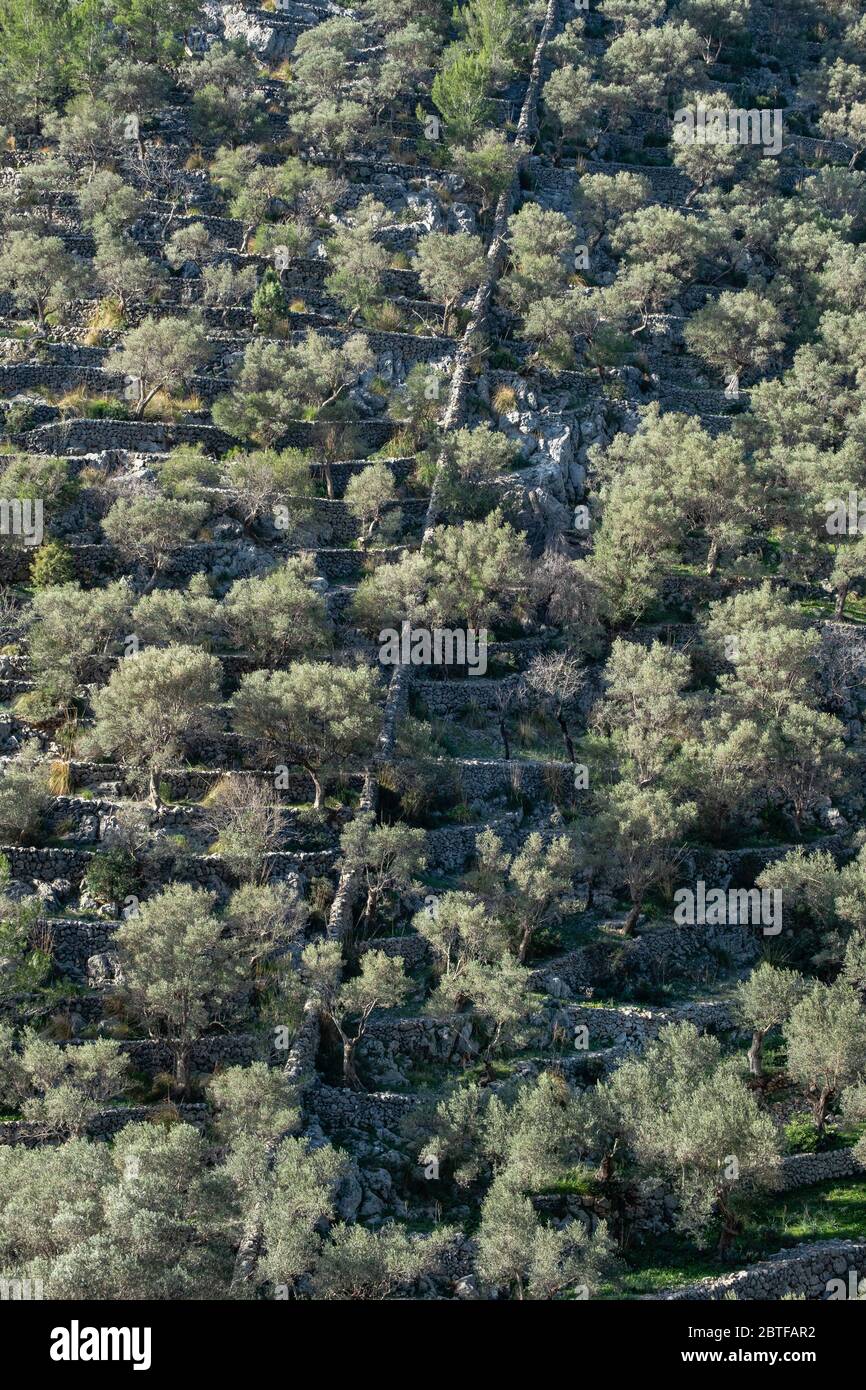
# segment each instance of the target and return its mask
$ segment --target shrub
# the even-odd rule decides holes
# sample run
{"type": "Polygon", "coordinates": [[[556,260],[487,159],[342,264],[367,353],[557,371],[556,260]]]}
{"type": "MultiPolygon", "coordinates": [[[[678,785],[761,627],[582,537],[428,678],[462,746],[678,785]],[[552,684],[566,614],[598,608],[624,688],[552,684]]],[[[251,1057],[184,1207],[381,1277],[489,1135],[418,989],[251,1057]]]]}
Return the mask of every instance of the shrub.
{"type": "Polygon", "coordinates": [[[16,434],[24,432],[31,428],[34,419],[32,407],[25,403],[17,403],[9,406],[5,413],[5,427],[8,434],[16,434]]]}
{"type": "Polygon", "coordinates": [[[31,565],[30,582],[34,589],[41,589],[70,582],[74,577],[74,566],[70,549],[61,542],[50,540],[40,545],[35,554],[31,565]]]}
{"type": "Polygon", "coordinates": [[[38,827],[50,796],[48,785],[48,773],[46,765],[39,762],[39,746],[35,741],[25,745],[7,763],[0,785],[0,832],[4,837],[11,836],[20,842],[27,836],[32,836],[38,827]]]}
{"type": "Polygon", "coordinates": [[[288,302],[277,275],[272,269],[266,270],[261,283],[252,298],[252,310],[255,320],[263,330],[268,331],[277,322],[285,318],[288,311],[288,302]]]}
{"type": "Polygon", "coordinates": [[[116,903],[131,895],[138,884],[138,873],[134,856],[127,850],[119,846],[97,853],[90,862],[84,876],[83,886],[89,894],[101,903],[116,903]]]}
{"type": "Polygon", "coordinates": [[[800,1115],[792,1118],[785,1127],[784,1132],[786,1151],[791,1154],[813,1153],[817,1151],[819,1141],[819,1137],[816,1125],[810,1117],[804,1115],[800,1115]]]}

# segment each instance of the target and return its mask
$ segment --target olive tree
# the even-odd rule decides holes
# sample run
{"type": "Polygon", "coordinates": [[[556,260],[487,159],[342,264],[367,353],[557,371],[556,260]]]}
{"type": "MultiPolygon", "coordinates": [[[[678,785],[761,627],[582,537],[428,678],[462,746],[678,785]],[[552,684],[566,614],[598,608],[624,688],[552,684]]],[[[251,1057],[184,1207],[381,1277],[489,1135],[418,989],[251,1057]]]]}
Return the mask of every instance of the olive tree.
{"type": "Polygon", "coordinates": [[[384,898],[389,894],[404,894],[418,887],[415,876],[426,864],[424,849],[426,836],[424,831],[397,824],[376,824],[373,813],[358,813],[346,826],[340,837],[340,847],[345,870],[358,874],[366,889],[366,898],[363,916],[364,935],[371,935],[376,915],[384,898]]]}
{"type": "Polygon", "coordinates": [[[222,925],[213,912],[214,895],[186,884],[173,884],[142,904],[137,914],[126,919],[113,937],[120,959],[124,992],[133,1012],[143,1020],[153,1035],[165,1037],[175,1057],[175,1082],[185,1092],[190,1084],[190,1060],[194,1042],[217,1017],[230,1010],[242,977],[238,943],[224,932],[222,925]]]}
{"type": "Polygon", "coordinates": [[[335,1026],[342,1045],[344,1085],[360,1089],[354,1060],[357,1046],[365,1032],[371,1016],[378,1010],[399,1007],[405,1000],[412,986],[406,977],[402,958],[388,956],[383,950],[367,951],[361,957],[359,973],[346,981],[342,979],[341,949],[338,942],[311,943],[303,952],[302,964],[313,998],[326,1018],[335,1026]]]}
{"type": "Polygon", "coordinates": [[[167,646],[184,642],[211,650],[217,645],[224,632],[222,604],[213,596],[207,577],[203,574],[192,575],[186,589],[160,589],[144,595],[136,604],[131,615],[132,630],[145,645],[167,646]]]}
{"type": "Polygon", "coordinates": [[[150,648],[119,663],[106,686],[94,694],[95,739],[108,754],[117,753],[148,772],[150,800],[155,807],[159,805],[158,777],[178,759],[187,738],[194,733],[205,733],[217,727],[216,709],[221,699],[221,665],[215,657],[189,646],[177,645],[164,648],[150,648]]]}
{"type": "Polygon", "coordinates": [[[291,558],[265,576],[235,580],[224,600],[224,620],[227,632],[238,648],[268,666],[277,666],[289,659],[324,652],[330,644],[331,626],[324,597],[310,586],[315,565],[309,556],[291,558]]]}
{"type": "MultiPolygon", "coordinates": [[[[309,920],[309,909],[297,890],[287,883],[261,883],[249,882],[243,884],[232,893],[225,910],[225,920],[240,942],[243,955],[254,970],[260,969],[263,963],[282,953],[288,945],[302,934],[309,920]]],[[[254,836],[258,830],[249,817],[239,824],[239,818],[230,826],[230,833],[236,837],[238,825],[243,836],[243,850],[246,855],[250,827],[254,836]]]]}
{"type": "Polygon", "coordinates": [[[563,736],[569,761],[575,763],[575,751],[565,714],[583,688],[585,681],[585,676],[581,663],[568,651],[541,654],[534,657],[526,673],[526,681],[528,688],[552,709],[563,736]]]}
{"type": "Polygon", "coordinates": [[[242,881],[257,883],[267,877],[266,856],[282,846],[285,832],[285,814],[274,787],[262,779],[228,775],[220,778],[207,797],[206,818],[218,836],[214,849],[242,881]]]}
{"type": "Polygon", "coordinates": [[[451,150],[451,161],[453,168],[473,186],[480,190],[482,197],[480,210],[483,216],[511,185],[516,174],[519,152],[502,131],[488,129],[471,145],[454,145],[451,150]]]}
{"type": "Polygon", "coordinates": [[[402,522],[402,512],[396,505],[397,493],[393,472],[384,462],[368,464],[360,473],[351,476],[346,486],[344,500],[349,513],[358,521],[361,527],[359,542],[362,549],[366,549],[377,531],[381,540],[388,540],[398,531],[402,522]]]}
{"type": "Polygon", "coordinates": [[[0,278],[20,310],[32,312],[40,329],[44,328],[47,313],[59,310],[80,291],[82,284],[82,267],[66,249],[61,238],[39,236],[27,231],[12,231],[5,240],[0,251],[0,278]]]}
{"type": "Polygon", "coordinates": [[[730,390],[736,390],[744,372],[764,372],[777,361],[784,347],[788,332],[780,309],[765,295],[755,290],[726,291],[690,317],[684,329],[684,338],[688,347],[718,371],[728,375],[730,390]]]}
{"type": "Polygon", "coordinates": [[[465,232],[453,233],[432,232],[418,241],[415,265],[421,286],[426,293],[443,305],[443,332],[447,332],[451,313],[458,297],[478,285],[484,276],[486,262],[482,239],[465,232]]]}
{"type": "Polygon", "coordinates": [[[192,222],[179,227],[171,236],[165,245],[165,257],[172,269],[176,271],[189,261],[199,267],[210,258],[218,248],[214,244],[209,233],[202,222],[192,222]]]}
{"type": "Polygon", "coordinates": [[[586,229],[588,250],[592,251],[606,234],[610,233],[620,219],[630,216],[648,203],[651,197],[651,186],[645,176],[619,170],[616,174],[582,174],[575,187],[575,215],[586,229]]]}
{"type": "Polygon", "coordinates": [[[603,671],[604,697],[593,711],[593,725],[613,738],[618,751],[628,759],[640,786],[658,781],[673,761],[679,749],[694,729],[699,711],[694,698],[684,693],[691,679],[691,664],[686,653],[673,651],[658,641],[646,648],[642,644],[615,639],[603,671]]]}
{"type": "Polygon", "coordinates": [[[344,667],[311,661],[297,661],[286,671],[257,671],[243,677],[232,703],[234,726],[245,737],[261,739],[281,761],[301,765],[310,777],[315,790],[314,810],[323,810],[326,781],[351,760],[369,756],[379,732],[376,673],[364,666],[344,667]]]}
{"type": "Polygon", "coordinates": [[[508,950],[511,936],[510,928],[491,912],[490,903],[479,896],[463,891],[450,891],[437,896],[413,917],[413,927],[429,943],[439,975],[460,977],[472,962],[492,963],[501,959],[508,950]]]}
{"type": "Polygon", "coordinates": [[[272,448],[250,451],[233,451],[225,465],[226,482],[237,492],[246,522],[257,522],[269,517],[284,530],[283,521],[296,525],[308,519],[311,514],[310,499],[315,489],[310,470],[311,456],[303,450],[290,448],[279,451],[272,448]]]}
{"type": "Polygon", "coordinates": [[[42,1279],[47,1297],[71,1301],[145,1298],[164,1301],[223,1296],[230,1280],[234,1255],[232,1237],[237,1217],[233,1189],[225,1170],[208,1162],[208,1141],[194,1126],[180,1123],[168,1127],[131,1122],[116,1135],[112,1145],[80,1139],[36,1149],[4,1146],[0,1159],[0,1265],[18,1278],[42,1279]]]}
{"type": "Polygon", "coordinates": [[[676,15],[694,27],[700,37],[703,47],[702,55],[705,64],[718,62],[723,49],[746,31],[750,20],[751,0],[678,0],[676,15]]]}
{"type": "Polygon", "coordinates": [[[96,248],[93,261],[93,269],[99,287],[115,298],[121,314],[125,314],[132,300],[152,300],[158,296],[162,278],[159,267],[153,264],[146,255],[137,249],[131,238],[122,234],[114,235],[98,232],[96,236],[96,248]]]}
{"type": "Polygon", "coordinates": [[[503,520],[500,511],[493,511],[482,521],[435,528],[430,547],[431,581],[428,596],[429,607],[440,625],[446,625],[449,619],[462,621],[477,630],[513,614],[520,609],[528,586],[529,556],[524,538],[503,520]]]}
{"type": "Polygon", "coordinates": [[[230,396],[220,398],[213,407],[214,422],[237,437],[269,445],[277,441],[286,431],[291,422],[310,412],[323,419],[329,408],[337,405],[362,374],[374,367],[375,357],[364,334],[353,334],[341,343],[335,343],[311,329],[303,341],[293,346],[284,346],[257,338],[247,347],[234,390],[230,396]]]}
{"type": "Polygon", "coordinates": [[[642,787],[629,780],[623,780],[601,791],[592,821],[584,833],[581,847],[583,860],[592,873],[601,870],[612,884],[625,883],[631,899],[631,905],[623,925],[626,936],[633,935],[646,895],[651,888],[668,880],[680,858],[680,843],[686,830],[695,817],[697,809],[693,803],[677,804],[665,789],[654,787],[642,787]]]}
{"type": "Polygon", "coordinates": [[[88,181],[82,183],[77,192],[78,201],[83,221],[99,239],[104,236],[119,237],[140,216],[142,205],[139,193],[118,174],[109,170],[100,170],[88,181]]]}
{"type": "Polygon", "coordinates": [[[100,588],[82,589],[77,582],[46,586],[35,594],[30,614],[31,624],[28,631],[27,644],[32,668],[40,689],[58,702],[71,703],[83,684],[102,675],[105,661],[117,654],[119,641],[128,631],[133,595],[131,588],[125,580],[118,580],[100,588]]]}
{"type": "Polygon", "coordinates": [[[748,1054],[750,1074],[757,1078],[763,1077],[763,1049],[765,1037],[773,1028],[783,1026],[805,991],[806,984],[802,977],[794,971],[777,968],[765,960],[744,980],[739,983],[735,993],[734,1006],[739,1022],[753,1031],[748,1054]]]}
{"type": "Polygon", "coordinates": [[[598,86],[589,68],[568,64],[554,71],[548,78],[543,89],[542,96],[546,108],[555,118],[560,130],[559,152],[560,158],[564,139],[576,139],[585,145],[591,145],[597,136],[599,128],[599,114],[598,86]]]}
{"type": "Polygon", "coordinates": [[[831,139],[838,139],[852,150],[848,168],[853,169],[866,147],[866,75],[861,65],[838,58],[821,73],[824,101],[818,122],[822,134],[831,139]]]}
{"type": "Polygon", "coordinates": [[[794,1081],[808,1089],[818,1134],[823,1134],[829,1109],[842,1089],[862,1080],[866,1071],[866,1022],[858,994],[842,981],[829,985],[816,981],[793,1008],[783,1029],[787,1052],[787,1071],[794,1081]]]}
{"type": "Polygon", "coordinates": [[[528,203],[508,222],[512,270],[500,283],[507,300],[519,311],[525,313],[534,301],[543,296],[559,293],[568,286],[573,270],[574,226],[564,214],[544,209],[535,203],[528,203]]]}
{"type": "Polygon", "coordinates": [[[17,1047],[13,1047],[11,1031],[0,1026],[0,1075],[5,1083],[5,1099],[20,1104],[25,1119],[39,1126],[46,1134],[66,1138],[80,1138],[86,1133],[91,1121],[108,1102],[122,1094],[129,1066],[129,1058],[121,1053],[119,1042],[102,1038],[67,1050],[31,1031],[25,1033],[17,1047]]]}
{"type": "Polygon", "coordinates": [[[311,1277],[313,1298],[344,1301],[350,1299],[383,1300],[435,1271],[455,1232],[446,1227],[425,1235],[409,1232],[396,1223],[389,1223],[373,1231],[360,1224],[337,1223],[322,1242],[311,1277]]]}
{"type": "Polygon", "coordinates": [[[207,506],[202,503],[144,493],[132,498],[119,497],[102,520],[104,536],[127,558],[151,571],[145,583],[145,590],[151,589],[174,552],[192,539],[199,530],[208,512],[207,506]]]}
{"type": "Polygon", "coordinates": [[[715,1216],[720,1221],[719,1254],[724,1256],[743,1225],[750,1200],[774,1185],[778,1161],[778,1141],[772,1120],[759,1106],[756,1096],[743,1082],[736,1059],[722,1059],[719,1039],[699,1034],[693,1024],[669,1024],[638,1060],[626,1060],[615,1072],[606,1089],[621,1130],[642,1174],[675,1181],[680,1202],[676,1217],[679,1228],[703,1240],[715,1216]]]}
{"type": "Polygon", "coordinates": [[[340,228],[327,244],[328,256],[333,269],[325,281],[325,289],[349,311],[349,324],[361,312],[365,313],[384,297],[384,276],[390,265],[390,254],[384,245],[376,239],[377,232],[388,220],[388,210],[374,198],[364,197],[355,211],[353,224],[340,228]]]}
{"type": "Polygon", "coordinates": [[[41,759],[38,740],[30,740],[18,749],[5,763],[0,780],[0,831],[7,842],[11,839],[19,843],[32,837],[39,827],[51,801],[48,765],[41,759]]]}
{"type": "Polygon", "coordinates": [[[556,922],[567,912],[576,866],[575,848],[568,837],[560,836],[546,842],[538,831],[532,831],[516,854],[506,851],[499,837],[491,830],[485,830],[476,839],[477,864],[476,877],[479,891],[490,903],[493,915],[511,928],[519,962],[524,964],[533,940],[542,927],[556,922]]]}
{"type": "Polygon", "coordinates": [[[196,318],[156,318],[149,316],[127,334],[115,365],[118,371],[130,376],[137,391],[135,414],[141,416],[149,403],[159,390],[175,393],[183,389],[190,377],[209,355],[205,332],[196,318]]]}
{"type": "Polygon", "coordinates": [[[605,1222],[601,1222],[590,1235],[582,1224],[576,1222],[562,1229],[543,1224],[532,1202],[507,1175],[496,1177],[482,1204],[477,1244],[477,1269],[485,1285],[507,1289],[508,1296],[521,1300],[547,1301],[575,1292],[588,1298],[590,1289],[596,1288],[612,1263],[613,1248],[605,1222]]]}

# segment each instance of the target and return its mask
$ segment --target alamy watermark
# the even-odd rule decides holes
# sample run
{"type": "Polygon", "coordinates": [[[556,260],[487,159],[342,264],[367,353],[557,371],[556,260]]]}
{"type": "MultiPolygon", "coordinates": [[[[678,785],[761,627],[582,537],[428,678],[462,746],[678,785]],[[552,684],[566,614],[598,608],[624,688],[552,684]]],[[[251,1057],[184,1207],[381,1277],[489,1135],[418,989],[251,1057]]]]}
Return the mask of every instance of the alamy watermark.
{"type": "Polygon", "coordinates": [[[413,627],[405,622],[400,633],[394,628],[383,628],[379,634],[379,661],[384,665],[454,665],[468,668],[468,675],[483,676],[487,669],[487,629],[462,629],[413,627]]]}
{"type": "Polygon", "coordinates": [[[706,107],[702,102],[693,107],[680,108],[675,112],[673,138],[677,144],[717,144],[762,146],[765,156],[778,155],[782,148],[782,135],[783,111],[777,108],[753,109],[748,110],[706,107]]]}
{"type": "Polygon", "coordinates": [[[57,1362],[83,1361],[112,1362],[131,1362],[134,1371],[147,1370],[151,1365],[151,1349],[152,1329],[148,1327],[127,1327],[82,1326],[77,1319],[73,1319],[69,1327],[59,1326],[51,1330],[50,1360],[57,1362]]]}
{"type": "Polygon", "coordinates": [[[845,535],[866,534],[866,496],[861,497],[856,490],[851,489],[846,499],[836,498],[825,500],[824,509],[827,514],[825,526],[829,535],[845,535]]]}
{"type": "Polygon", "coordinates": [[[708,888],[703,880],[697,880],[695,888],[683,887],[675,890],[673,920],[678,925],[745,925],[760,926],[764,936],[776,936],[782,931],[782,891],[778,889],[738,889],[708,888]]]}
{"type": "Polygon", "coordinates": [[[849,1269],[845,1278],[839,1277],[829,1279],[826,1283],[827,1301],[848,1301],[861,1300],[866,1293],[866,1280],[860,1278],[857,1269],[849,1269]]]}
{"type": "Polygon", "coordinates": [[[14,536],[22,539],[25,546],[36,546],[41,544],[44,535],[43,512],[43,499],[16,498],[12,499],[0,498],[0,537],[14,536]]]}
{"type": "Polygon", "coordinates": [[[42,1279],[14,1279],[0,1278],[0,1301],[30,1301],[43,1300],[44,1296],[43,1283],[42,1279]]]}

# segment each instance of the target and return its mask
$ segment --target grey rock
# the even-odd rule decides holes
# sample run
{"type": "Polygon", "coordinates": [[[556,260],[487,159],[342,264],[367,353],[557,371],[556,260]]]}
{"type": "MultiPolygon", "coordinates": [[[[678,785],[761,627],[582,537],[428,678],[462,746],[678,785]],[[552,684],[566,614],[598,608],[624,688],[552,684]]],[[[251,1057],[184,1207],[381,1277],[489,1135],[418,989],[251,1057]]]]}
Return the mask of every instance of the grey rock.
{"type": "MultiPolygon", "coordinates": [[[[363,1189],[358,1175],[357,1168],[353,1165],[341,1180],[337,1188],[336,1205],[337,1214],[342,1221],[351,1222],[355,1220],[363,1199],[363,1189]]],[[[326,1142],[322,1135],[322,1145],[326,1142]]]]}
{"type": "Polygon", "coordinates": [[[119,955],[115,952],[107,951],[90,956],[86,963],[87,982],[92,988],[99,989],[123,985],[123,976],[119,961],[119,955]]]}
{"type": "Polygon", "coordinates": [[[454,1286],[454,1292],[456,1297],[464,1301],[473,1300],[479,1300],[480,1294],[476,1278],[474,1275],[468,1275],[458,1280],[454,1286]]]}

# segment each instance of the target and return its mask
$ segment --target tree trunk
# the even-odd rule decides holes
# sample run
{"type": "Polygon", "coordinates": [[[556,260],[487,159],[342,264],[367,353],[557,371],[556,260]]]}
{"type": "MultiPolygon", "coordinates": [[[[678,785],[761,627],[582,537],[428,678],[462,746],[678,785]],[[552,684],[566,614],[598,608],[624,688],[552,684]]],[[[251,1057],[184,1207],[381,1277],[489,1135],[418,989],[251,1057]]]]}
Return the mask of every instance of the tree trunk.
{"type": "Polygon", "coordinates": [[[149,797],[151,806],[154,810],[158,810],[162,804],[155,770],[151,768],[149,771],[149,797]]]}
{"type": "Polygon", "coordinates": [[[742,1224],[728,1208],[723,1199],[719,1198],[719,1205],[722,1218],[722,1229],[720,1235],[717,1253],[720,1258],[726,1258],[734,1237],[742,1230],[742,1224]]]}
{"type": "Polygon", "coordinates": [[[598,1168],[595,1174],[596,1179],[601,1182],[609,1182],[613,1176],[614,1166],[613,1152],[607,1151],[604,1155],[598,1168]]]}
{"type": "Polygon", "coordinates": [[[326,486],[327,495],[329,500],[334,500],[334,486],[332,470],[330,461],[323,461],[323,473],[326,486]]]}
{"type": "Polygon", "coordinates": [[[717,568],[719,551],[719,542],[718,538],[714,536],[710,542],[707,560],[706,571],[708,577],[714,576],[717,568]]]}
{"type": "Polygon", "coordinates": [[[499,729],[503,745],[504,753],[504,759],[510,762],[510,745],[504,719],[499,719],[499,729]]]}
{"type": "Polygon", "coordinates": [[[145,409],[160,388],[159,382],[146,395],[142,388],[142,393],[136,406],[136,417],[141,418],[145,409]]]}
{"type": "Polygon", "coordinates": [[[365,907],[363,918],[365,936],[370,935],[372,924],[375,918],[378,902],[378,893],[373,887],[369,887],[365,907]]]}
{"type": "Polygon", "coordinates": [[[182,1094],[186,1096],[189,1086],[189,1045],[183,1045],[178,1050],[176,1056],[176,1063],[175,1074],[177,1087],[182,1094]]]}
{"type": "Polygon", "coordinates": [[[825,1125],[830,1102],[834,1094],[833,1088],[826,1086],[822,1088],[814,1112],[815,1121],[819,1136],[823,1135],[825,1125]]]}
{"type": "Polygon", "coordinates": [[[642,903],[639,901],[632,905],[625,920],[623,929],[624,933],[627,937],[634,937],[636,924],[641,912],[642,907],[642,903]]]}
{"type": "Polygon", "coordinates": [[[760,1079],[764,1077],[763,1064],[763,1049],[764,1031],[754,1030],[748,1053],[750,1075],[760,1079]]]}
{"type": "Polygon", "coordinates": [[[313,769],[307,768],[308,775],[310,776],[314,786],[314,800],[313,809],[316,811],[322,811],[324,807],[324,797],[322,784],[313,769]]]}
{"type": "Polygon", "coordinates": [[[354,1064],[354,1055],[358,1040],[344,1037],[342,1041],[343,1045],[343,1081],[345,1086],[358,1091],[362,1089],[354,1064]]]}
{"type": "Polygon", "coordinates": [[[527,956],[533,932],[533,925],[527,924],[523,929],[518,952],[518,960],[520,964],[524,964],[527,956]]]}
{"type": "Polygon", "coordinates": [[[563,715],[561,710],[558,710],[556,717],[559,725],[566,745],[569,761],[573,764],[576,762],[574,746],[563,715]]]}
{"type": "Polygon", "coordinates": [[[841,620],[844,616],[845,609],[849,588],[849,581],[844,581],[839,586],[837,590],[834,614],[834,619],[841,620]]]}

